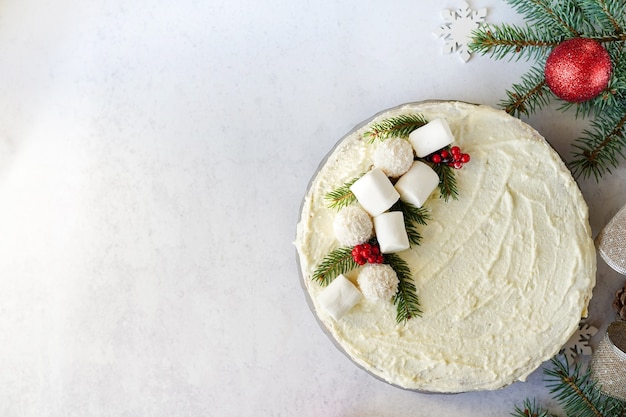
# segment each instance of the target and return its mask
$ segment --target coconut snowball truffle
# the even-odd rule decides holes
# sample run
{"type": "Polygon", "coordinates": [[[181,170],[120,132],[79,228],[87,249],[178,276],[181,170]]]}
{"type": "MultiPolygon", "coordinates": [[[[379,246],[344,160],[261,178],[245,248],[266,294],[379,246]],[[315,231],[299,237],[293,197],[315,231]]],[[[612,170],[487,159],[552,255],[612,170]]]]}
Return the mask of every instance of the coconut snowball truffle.
{"type": "Polygon", "coordinates": [[[373,223],[368,213],[358,204],[353,204],[342,209],[337,215],[334,220],[333,225],[334,232],[337,239],[342,245],[349,246],[354,246],[368,241],[373,235],[373,223]]]}
{"type": "Polygon", "coordinates": [[[408,171],[412,164],[414,159],[413,148],[410,142],[404,139],[395,137],[387,139],[381,142],[374,152],[373,157],[374,166],[380,169],[389,177],[395,178],[399,177],[408,171]]]}
{"type": "Polygon", "coordinates": [[[386,264],[368,264],[363,267],[358,276],[357,281],[362,294],[370,301],[383,300],[388,300],[396,294],[398,288],[399,280],[396,273],[392,267],[386,264]]]}

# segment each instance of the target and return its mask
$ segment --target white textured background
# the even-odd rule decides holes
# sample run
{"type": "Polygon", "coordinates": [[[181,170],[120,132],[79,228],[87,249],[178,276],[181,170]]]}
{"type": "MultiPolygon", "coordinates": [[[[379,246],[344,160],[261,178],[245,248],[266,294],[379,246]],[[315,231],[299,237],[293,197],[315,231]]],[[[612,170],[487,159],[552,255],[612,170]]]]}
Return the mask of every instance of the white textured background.
{"type": "MultiPolygon", "coordinates": [[[[370,377],[337,352],[313,319],[301,290],[292,246],[301,198],[318,163],[340,136],[377,111],[408,101],[433,98],[454,99],[497,105],[507,88],[530,66],[527,62],[497,62],[479,56],[464,65],[457,56],[441,54],[443,42],[432,35],[441,22],[440,10],[464,5],[461,0],[396,1],[178,0],[0,0],[0,416],[296,416],[337,417],[504,416],[529,396],[551,404],[539,370],[526,382],[495,392],[441,396],[401,391],[370,377]]],[[[591,222],[596,234],[625,202],[626,173],[621,169],[601,183],[580,183],[591,208],[591,222]]],[[[548,111],[529,120],[567,159],[570,141],[586,123],[554,111],[548,111]]],[[[592,305],[591,323],[605,327],[612,316],[608,302],[624,280],[600,262],[599,283],[592,305]]],[[[488,22],[521,22],[521,18],[500,0],[475,0],[471,6],[489,8],[488,22]]]]}

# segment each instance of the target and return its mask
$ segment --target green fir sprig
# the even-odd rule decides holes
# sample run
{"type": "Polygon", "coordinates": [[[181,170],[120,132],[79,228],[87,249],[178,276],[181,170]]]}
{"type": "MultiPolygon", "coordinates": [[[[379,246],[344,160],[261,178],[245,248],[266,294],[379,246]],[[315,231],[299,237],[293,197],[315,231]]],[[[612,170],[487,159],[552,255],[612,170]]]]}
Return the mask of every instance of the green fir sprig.
{"type": "Polygon", "coordinates": [[[360,266],[353,259],[351,247],[340,247],[327,254],[312,275],[312,280],[316,281],[322,286],[328,286],[338,275],[346,273],[360,266]]]}
{"type": "Polygon", "coordinates": [[[507,112],[515,116],[528,115],[534,113],[536,109],[543,107],[548,103],[551,93],[545,82],[543,71],[533,67],[526,75],[522,76],[521,82],[512,85],[511,90],[506,92],[507,98],[499,103],[507,112]]]}
{"type": "Polygon", "coordinates": [[[432,169],[436,172],[439,177],[439,185],[440,197],[444,199],[447,202],[450,198],[454,199],[458,199],[458,188],[456,178],[454,173],[454,169],[446,164],[432,164],[432,169]]]}
{"type": "Polygon", "coordinates": [[[398,324],[404,323],[408,320],[414,317],[420,317],[422,313],[415,285],[412,280],[411,272],[407,263],[397,254],[385,254],[385,263],[389,264],[396,272],[399,281],[397,294],[392,298],[397,310],[396,320],[398,324]]]}
{"type": "Polygon", "coordinates": [[[516,406],[513,413],[511,415],[514,417],[557,417],[556,415],[551,413],[547,410],[536,403],[536,401],[531,401],[527,399],[524,402],[522,407],[516,406]]]}
{"type": "Polygon", "coordinates": [[[391,209],[391,211],[401,211],[403,215],[405,226],[409,241],[413,245],[419,245],[421,241],[422,237],[418,229],[418,225],[426,225],[428,220],[430,220],[429,211],[424,207],[417,207],[409,203],[403,202],[402,200],[398,200],[391,209]]]}
{"type": "Polygon", "coordinates": [[[575,140],[573,144],[573,152],[574,158],[570,164],[572,171],[575,176],[584,175],[590,172],[598,182],[602,176],[607,173],[611,173],[611,168],[618,166],[620,158],[623,158],[623,150],[626,145],[625,125],[626,123],[626,114],[621,114],[614,111],[609,111],[596,115],[596,119],[591,122],[591,128],[583,131],[582,137],[575,140]]]}
{"type": "Polygon", "coordinates": [[[369,130],[365,132],[363,136],[371,142],[378,140],[384,140],[392,137],[407,138],[411,132],[426,124],[427,120],[420,114],[407,114],[393,117],[374,123],[370,126],[369,130]]]}
{"type": "MultiPolygon", "coordinates": [[[[544,368],[544,379],[553,397],[559,404],[565,413],[565,417],[626,417],[626,402],[615,399],[601,393],[597,382],[592,379],[590,369],[583,371],[580,364],[570,365],[565,357],[556,356],[551,361],[551,368],[544,368]]],[[[526,399],[521,407],[516,405],[512,417],[559,417],[559,414],[553,414],[548,409],[537,404],[535,400],[526,399]]]]}
{"type": "Polygon", "coordinates": [[[333,208],[338,210],[342,208],[346,207],[350,205],[356,201],[356,197],[350,189],[350,187],[365,174],[361,174],[356,177],[345,183],[336,189],[329,192],[325,195],[325,199],[327,202],[329,208],[333,208]]]}
{"type": "Polygon", "coordinates": [[[523,59],[536,61],[533,66],[520,82],[515,84],[506,93],[508,97],[499,104],[513,116],[530,115],[540,110],[552,101],[560,102],[559,111],[567,111],[573,108],[577,117],[592,117],[591,130],[587,130],[573,142],[571,160],[568,164],[575,177],[593,177],[597,180],[619,166],[626,156],[626,132],[623,121],[626,114],[626,12],[626,0],[504,0],[526,19],[526,27],[504,23],[483,25],[473,32],[469,47],[471,51],[490,56],[495,59],[523,59]],[[547,58],[553,48],[566,40],[579,37],[588,38],[601,43],[610,55],[613,72],[607,88],[593,99],[575,104],[564,101],[555,96],[545,84],[544,69],[547,58]]]}

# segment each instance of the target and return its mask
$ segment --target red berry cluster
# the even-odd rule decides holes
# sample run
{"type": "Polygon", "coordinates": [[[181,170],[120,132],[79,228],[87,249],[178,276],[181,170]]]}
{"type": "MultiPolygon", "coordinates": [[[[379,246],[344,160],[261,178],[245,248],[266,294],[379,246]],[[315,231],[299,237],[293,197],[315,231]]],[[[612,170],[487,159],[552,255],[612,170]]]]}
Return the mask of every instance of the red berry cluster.
{"type": "Polygon", "coordinates": [[[452,146],[449,150],[445,149],[431,155],[430,159],[433,163],[438,164],[444,163],[453,168],[458,169],[462,168],[464,164],[470,161],[470,155],[466,153],[462,153],[458,146],[452,146]]]}
{"type": "Polygon", "coordinates": [[[384,259],[377,244],[364,243],[355,246],[352,250],[352,256],[355,262],[360,265],[364,265],[366,263],[383,263],[384,259]]]}

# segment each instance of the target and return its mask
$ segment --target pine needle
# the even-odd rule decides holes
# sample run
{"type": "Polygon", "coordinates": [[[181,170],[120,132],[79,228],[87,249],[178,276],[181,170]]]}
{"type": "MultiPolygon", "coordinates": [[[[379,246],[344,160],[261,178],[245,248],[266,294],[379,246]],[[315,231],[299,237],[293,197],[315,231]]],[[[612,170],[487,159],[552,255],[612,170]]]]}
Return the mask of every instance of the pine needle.
{"type": "Polygon", "coordinates": [[[356,197],[349,188],[358,180],[365,174],[360,174],[360,175],[347,182],[338,188],[334,190],[327,193],[324,198],[327,202],[329,208],[334,208],[338,210],[348,206],[356,201],[356,197]]]}
{"type": "Polygon", "coordinates": [[[576,178],[580,176],[587,178],[593,175],[597,182],[605,173],[611,173],[611,168],[616,168],[624,158],[624,147],[626,147],[626,114],[619,115],[608,111],[603,114],[599,114],[591,124],[592,130],[585,130],[582,137],[576,140],[573,145],[573,159],[569,164],[573,174],[576,178]]]}
{"type": "Polygon", "coordinates": [[[393,211],[401,211],[403,214],[406,231],[411,245],[420,245],[422,237],[418,229],[417,225],[426,225],[428,220],[430,220],[429,212],[427,208],[421,207],[419,208],[409,203],[403,202],[402,200],[398,200],[391,209],[393,211]]]}
{"type": "Polygon", "coordinates": [[[626,410],[626,404],[622,402],[604,395],[599,390],[596,382],[591,378],[590,369],[583,373],[579,365],[574,366],[571,370],[566,358],[562,360],[555,358],[551,360],[553,368],[545,370],[546,380],[547,385],[554,397],[561,405],[568,416],[587,417],[616,417],[622,415],[626,410]]]}
{"type": "Polygon", "coordinates": [[[407,138],[411,132],[426,124],[427,120],[420,114],[409,114],[405,115],[401,115],[390,118],[371,125],[369,130],[364,133],[364,138],[369,139],[370,143],[376,140],[384,140],[392,137],[407,138]]]}
{"type": "Polygon", "coordinates": [[[585,21],[576,0],[560,0],[556,1],[548,0],[507,0],[507,2],[521,14],[534,26],[542,26],[545,32],[571,37],[579,37],[583,29],[585,21]]]}
{"type": "Polygon", "coordinates": [[[398,290],[393,299],[397,309],[397,313],[396,320],[398,324],[404,323],[408,320],[414,317],[418,317],[422,315],[418,297],[416,293],[416,287],[412,280],[411,272],[407,263],[397,254],[384,254],[385,262],[388,264],[396,271],[399,281],[398,290]]]}
{"type": "Polygon", "coordinates": [[[317,282],[322,286],[326,286],[332,282],[338,275],[346,273],[358,267],[352,256],[352,247],[340,247],[329,253],[322,261],[313,274],[312,279],[317,282]]]}
{"type": "Polygon", "coordinates": [[[524,57],[526,60],[535,59],[544,59],[553,47],[554,47],[564,40],[564,36],[557,36],[547,37],[539,28],[530,26],[522,27],[516,25],[504,24],[499,25],[484,25],[472,32],[472,39],[468,45],[471,51],[486,55],[498,60],[503,59],[508,56],[512,59],[518,60],[524,57]]]}
{"type": "Polygon", "coordinates": [[[502,101],[500,105],[504,108],[506,112],[515,116],[519,116],[522,114],[528,115],[548,104],[550,98],[554,96],[545,83],[542,64],[538,64],[522,77],[521,83],[513,85],[507,93],[507,99],[502,101]]]}
{"type": "Polygon", "coordinates": [[[442,163],[443,164],[432,164],[431,168],[432,167],[439,177],[440,182],[439,183],[440,197],[444,199],[444,201],[448,202],[450,198],[454,199],[458,199],[458,191],[454,168],[442,163]]]}
{"type": "Polygon", "coordinates": [[[544,409],[536,404],[536,401],[531,401],[527,399],[523,404],[523,408],[515,407],[515,411],[512,414],[513,417],[555,417],[554,415],[549,413],[546,409],[544,409]]]}

